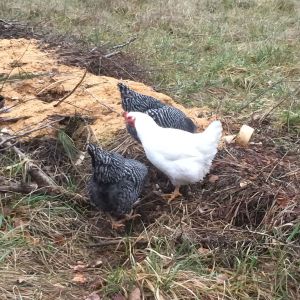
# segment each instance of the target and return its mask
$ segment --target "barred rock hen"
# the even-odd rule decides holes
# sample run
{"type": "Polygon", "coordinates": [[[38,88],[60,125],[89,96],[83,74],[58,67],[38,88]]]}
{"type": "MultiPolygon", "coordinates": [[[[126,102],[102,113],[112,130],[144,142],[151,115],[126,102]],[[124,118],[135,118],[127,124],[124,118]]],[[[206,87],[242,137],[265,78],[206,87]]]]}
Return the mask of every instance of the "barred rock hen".
{"type": "MultiPolygon", "coordinates": [[[[152,117],[155,122],[160,126],[166,128],[171,128],[180,129],[192,133],[196,131],[196,126],[191,119],[186,116],[183,112],[176,108],[165,104],[154,98],[150,96],[144,95],[136,92],[132,90],[122,83],[118,83],[118,87],[120,91],[121,95],[123,111],[128,112],[142,112],[147,114],[152,117]]],[[[139,143],[140,141],[135,130],[133,127],[127,126],[128,131],[139,143]]]]}
{"type": "Polygon", "coordinates": [[[144,164],[132,159],[127,159],[117,153],[105,151],[90,143],[87,148],[89,154],[92,160],[93,174],[90,182],[89,189],[90,198],[93,205],[102,210],[109,213],[113,216],[117,217],[126,216],[123,220],[117,222],[112,221],[113,228],[117,228],[123,226],[122,221],[128,220],[133,218],[137,215],[131,215],[133,206],[137,201],[144,184],[145,178],[148,172],[147,168],[144,164]]]}
{"type": "Polygon", "coordinates": [[[180,186],[197,182],[203,179],[205,175],[209,172],[212,162],[217,152],[217,147],[221,137],[222,131],[222,125],[220,121],[214,121],[206,128],[204,132],[194,134],[180,130],[171,128],[163,128],[157,125],[151,117],[146,114],[138,112],[124,113],[125,120],[127,124],[135,128],[139,139],[140,139],[147,157],[151,163],[167,175],[170,180],[175,187],[175,191],[171,194],[167,194],[162,197],[170,201],[181,195],[179,191],[180,186]]]}

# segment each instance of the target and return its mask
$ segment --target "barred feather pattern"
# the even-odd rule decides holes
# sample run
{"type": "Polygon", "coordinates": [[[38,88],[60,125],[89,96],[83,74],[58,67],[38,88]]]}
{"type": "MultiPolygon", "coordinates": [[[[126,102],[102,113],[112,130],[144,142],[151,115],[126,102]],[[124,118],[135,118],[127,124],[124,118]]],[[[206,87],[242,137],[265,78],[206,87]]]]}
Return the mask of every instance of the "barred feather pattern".
{"type": "Polygon", "coordinates": [[[116,153],[103,150],[98,148],[92,144],[88,144],[88,152],[92,158],[93,174],[88,187],[91,203],[99,209],[111,213],[112,215],[119,216],[130,212],[134,204],[138,199],[144,185],[145,179],[148,172],[147,168],[144,164],[132,159],[127,159],[116,153]]]}
{"type": "Polygon", "coordinates": [[[125,85],[122,83],[118,83],[118,86],[121,94],[122,102],[122,106],[123,110],[128,112],[130,111],[145,112],[149,109],[155,109],[160,108],[164,106],[165,105],[158,100],[150,96],[144,95],[136,92],[130,89],[125,85]]]}
{"type": "MultiPolygon", "coordinates": [[[[193,133],[196,132],[196,127],[192,120],[186,116],[183,112],[176,108],[171,106],[169,106],[150,96],[143,95],[132,90],[122,83],[117,83],[121,94],[122,104],[123,109],[128,112],[132,111],[141,112],[145,113],[152,117],[159,126],[167,128],[172,128],[179,129],[193,133]]],[[[132,126],[127,126],[128,131],[139,143],[140,141],[135,130],[132,126]]]]}
{"type": "Polygon", "coordinates": [[[146,115],[147,114],[152,117],[157,124],[162,127],[167,128],[172,128],[179,129],[190,132],[192,133],[196,131],[196,127],[192,120],[187,117],[186,116],[183,112],[178,109],[174,107],[166,106],[163,107],[159,109],[150,109],[146,111],[146,115]]]}

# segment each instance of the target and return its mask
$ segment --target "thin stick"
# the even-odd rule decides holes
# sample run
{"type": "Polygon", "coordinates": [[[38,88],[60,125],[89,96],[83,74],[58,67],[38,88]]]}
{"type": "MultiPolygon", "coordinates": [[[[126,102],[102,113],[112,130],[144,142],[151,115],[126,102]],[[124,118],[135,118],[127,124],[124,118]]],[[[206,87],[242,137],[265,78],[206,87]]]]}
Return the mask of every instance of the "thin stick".
{"type": "Polygon", "coordinates": [[[30,184],[22,182],[15,182],[8,180],[1,176],[0,177],[0,192],[6,192],[23,193],[27,194],[32,192],[37,189],[37,185],[35,184],[30,184]]]}
{"type": "Polygon", "coordinates": [[[28,130],[20,134],[16,135],[10,136],[6,138],[0,136],[0,147],[4,144],[6,144],[10,142],[8,141],[14,140],[18,138],[23,137],[30,134],[31,133],[35,132],[50,126],[51,125],[60,121],[64,119],[62,118],[55,120],[46,124],[40,126],[40,127],[28,130]]]}
{"type": "Polygon", "coordinates": [[[59,105],[66,99],[74,93],[76,89],[80,86],[84,79],[87,73],[87,69],[85,69],[85,71],[81,79],[80,80],[72,90],[66,95],[55,104],[54,103],[54,107],[57,107],[59,105]]]}
{"type": "MultiPolygon", "coordinates": [[[[87,246],[92,247],[100,247],[105,246],[116,245],[120,246],[123,242],[125,244],[128,239],[119,239],[117,240],[103,240],[96,243],[90,244],[87,246]]],[[[134,241],[134,239],[131,239],[128,241],[133,240],[134,244],[147,244],[148,242],[149,241],[143,240],[138,240],[134,241]]]]}
{"type": "Polygon", "coordinates": [[[133,37],[131,38],[126,42],[122,44],[117,45],[111,48],[111,49],[116,50],[114,49],[119,49],[124,47],[135,41],[137,38],[138,37],[133,37]]]}
{"type": "Polygon", "coordinates": [[[116,51],[109,53],[103,56],[103,58],[109,58],[122,52],[120,51],[116,51]]]}
{"type": "MultiPolygon", "coordinates": [[[[41,168],[32,162],[28,156],[15,146],[8,142],[7,141],[8,146],[13,149],[13,150],[22,160],[26,161],[28,170],[29,173],[37,185],[38,189],[32,185],[32,190],[29,190],[29,185],[25,186],[28,188],[27,192],[38,192],[42,193],[42,192],[50,194],[61,195],[66,195],[72,197],[73,201],[79,199],[85,201],[87,200],[86,197],[76,193],[70,192],[66,190],[62,187],[57,185],[41,168]]],[[[7,192],[12,191],[10,192],[16,192],[17,187],[9,187],[6,183],[5,185],[0,188],[6,189],[7,192]],[[15,188],[15,191],[13,189],[15,188]]],[[[18,188],[18,192],[24,193],[27,191],[18,188]]],[[[1,136],[0,139],[1,141],[1,136]]],[[[1,179],[0,182],[1,184],[1,179]]]]}
{"type": "Polygon", "coordinates": [[[273,111],[278,107],[284,102],[288,99],[286,98],[285,98],[278,103],[272,107],[271,108],[268,112],[267,112],[259,119],[259,123],[263,123],[262,122],[266,117],[270,115],[272,111],[273,111]]]}
{"type": "Polygon", "coordinates": [[[276,86],[277,85],[283,82],[285,80],[283,79],[282,79],[278,81],[273,84],[268,88],[264,90],[257,95],[251,99],[246,103],[240,107],[239,111],[238,111],[239,113],[246,108],[252,103],[254,102],[265,94],[270,90],[276,86]]]}
{"type": "Polygon", "coordinates": [[[2,19],[0,19],[0,23],[1,22],[7,25],[12,26],[13,24],[12,23],[8,23],[8,22],[2,19]]]}
{"type": "MultiPolygon", "coordinates": [[[[21,55],[16,61],[18,64],[21,61],[28,49],[31,44],[31,40],[30,40],[26,48],[21,55]]],[[[13,67],[6,78],[5,79],[0,89],[0,91],[1,93],[3,89],[5,84],[9,78],[13,71],[16,67],[13,67]]]]}
{"type": "Polygon", "coordinates": [[[47,86],[41,89],[36,95],[37,96],[38,96],[44,92],[45,90],[49,90],[52,87],[57,85],[61,83],[72,79],[73,78],[65,78],[67,79],[62,79],[51,83],[47,86]]]}
{"type": "Polygon", "coordinates": [[[26,161],[28,167],[28,171],[39,187],[49,186],[52,187],[57,187],[57,184],[47,175],[36,165],[33,163],[31,161],[22,151],[15,146],[13,146],[10,142],[4,141],[7,145],[11,147],[16,154],[18,154],[19,158],[26,161]]]}

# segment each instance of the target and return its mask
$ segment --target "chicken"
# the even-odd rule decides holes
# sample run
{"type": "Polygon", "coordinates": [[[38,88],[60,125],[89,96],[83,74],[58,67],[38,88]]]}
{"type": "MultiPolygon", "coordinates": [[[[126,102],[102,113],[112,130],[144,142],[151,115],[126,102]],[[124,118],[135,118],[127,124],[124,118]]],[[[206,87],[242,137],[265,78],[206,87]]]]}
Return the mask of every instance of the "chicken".
{"type": "Polygon", "coordinates": [[[88,152],[91,157],[92,161],[93,174],[89,186],[89,191],[91,203],[98,208],[118,218],[124,216],[126,217],[118,222],[112,221],[113,228],[124,226],[121,222],[136,217],[129,214],[132,212],[133,205],[137,203],[140,194],[143,187],[148,170],[144,164],[132,159],[127,159],[117,153],[107,151],[97,148],[94,144],[89,144],[87,148],[88,152]]]}
{"type": "MultiPolygon", "coordinates": [[[[183,112],[176,108],[165,104],[154,98],[153,97],[140,94],[130,89],[125,85],[121,83],[117,83],[121,94],[122,104],[123,110],[126,112],[143,112],[151,116],[158,125],[165,128],[174,128],[179,129],[190,132],[195,132],[197,128],[191,119],[186,116],[183,112]]],[[[135,128],[128,126],[127,127],[128,132],[140,143],[135,128]]]]}
{"type": "Polygon", "coordinates": [[[214,121],[208,126],[204,132],[198,133],[191,133],[177,129],[167,128],[163,128],[157,125],[153,119],[148,114],[137,112],[124,113],[125,120],[128,125],[136,129],[137,134],[142,144],[147,157],[150,162],[167,176],[175,187],[175,191],[171,194],[167,194],[162,197],[170,201],[181,195],[179,191],[180,186],[198,182],[202,180],[209,171],[213,160],[217,152],[217,147],[221,137],[222,131],[222,126],[220,121],[214,121]]]}

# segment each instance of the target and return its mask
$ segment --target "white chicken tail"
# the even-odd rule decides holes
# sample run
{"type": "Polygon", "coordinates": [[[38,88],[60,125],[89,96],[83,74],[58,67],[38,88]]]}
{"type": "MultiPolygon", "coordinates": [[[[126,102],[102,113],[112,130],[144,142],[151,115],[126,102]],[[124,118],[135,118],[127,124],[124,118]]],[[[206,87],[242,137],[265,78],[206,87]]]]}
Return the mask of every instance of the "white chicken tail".
{"type": "Polygon", "coordinates": [[[217,147],[222,135],[222,125],[220,121],[219,120],[215,120],[217,121],[214,121],[206,128],[204,132],[200,133],[200,137],[202,142],[202,147],[203,145],[203,141],[205,141],[204,145],[205,145],[210,148],[215,148],[217,147]]]}
{"type": "Polygon", "coordinates": [[[215,120],[217,121],[214,121],[207,127],[203,133],[208,134],[206,135],[214,136],[218,139],[220,139],[222,132],[222,125],[220,121],[219,120],[215,120]]]}

